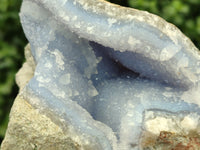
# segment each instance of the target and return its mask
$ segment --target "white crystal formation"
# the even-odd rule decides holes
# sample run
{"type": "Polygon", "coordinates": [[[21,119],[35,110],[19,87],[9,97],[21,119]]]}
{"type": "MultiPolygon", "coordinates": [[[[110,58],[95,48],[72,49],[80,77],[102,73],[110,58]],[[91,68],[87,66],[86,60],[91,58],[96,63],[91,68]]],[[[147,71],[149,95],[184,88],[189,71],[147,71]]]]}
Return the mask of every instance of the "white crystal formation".
{"type": "Polygon", "coordinates": [[[31,46],[31,51],[36,64],[36,68],[33,77],[23,90],[22,96],[33,106],[49,117],[64,130],[68,130],[72,139],[84,145],[89,145],[93,147],[97,150],[120,150],[143,149],[145,134],[150,133],[156,137],[161,131],[175,132],[187,135],[195,131],[198,135],[200,124],[199,89],[200,71],[200,55],[198,50],[188,38],[184,35],[173,25],[168,23],[159,17],[147,12],[123,7],[99,0],[23,0],[20,16],[24,31],[31,46]]]}

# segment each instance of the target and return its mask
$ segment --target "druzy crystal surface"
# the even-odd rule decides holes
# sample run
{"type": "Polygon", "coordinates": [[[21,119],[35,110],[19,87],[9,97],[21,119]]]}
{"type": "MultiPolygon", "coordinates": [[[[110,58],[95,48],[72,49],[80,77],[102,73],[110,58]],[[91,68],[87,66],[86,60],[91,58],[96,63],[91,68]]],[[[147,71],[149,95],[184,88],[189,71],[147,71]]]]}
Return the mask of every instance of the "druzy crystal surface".
{"type": "Polygon", "coordinates": [[[97,150],[118,150],[144,149],[153,143],[148,143],[149,137],[159,137],[160,133],[166,132],[180,134],[187,136],[192,133],[198,135],[200,126],[200,106],[199,108],[200,93],[199,83],[200,77],[200,55],[198,50],[189,39],[185,36],[174,26],[168,23],[159,17],[147,12],[137,10],[123,7],[100,0],[23,0],[20,16],[22,25],[27,38],[31,46],[31,50],[36,66],[34,76],[26,86],[23,91],[22,95],[30,104],[49,117],[64,130],[68,130],[70,136],[73,140],[97,150]]]}

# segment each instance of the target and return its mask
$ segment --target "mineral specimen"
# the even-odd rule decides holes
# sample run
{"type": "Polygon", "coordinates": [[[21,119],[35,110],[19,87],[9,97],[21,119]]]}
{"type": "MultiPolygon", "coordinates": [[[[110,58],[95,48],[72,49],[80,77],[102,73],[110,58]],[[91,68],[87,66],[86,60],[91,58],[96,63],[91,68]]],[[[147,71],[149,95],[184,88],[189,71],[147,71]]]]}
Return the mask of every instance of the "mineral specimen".
{"type": "Polygon", "coordinates": [[[190,136],[198,138],[200,130],[200,104],[199,100],[200,60],[200,55],[198,50],[189,39],[185,36],[174,26],[168,23],[159,17],[147,12],[127,8],[116,5],[100,0],[23,0],[20,16],[24,31],[31,46],[31,50],[36,66],[33,77],[22,91],[20,96],[27,100],[30,104],[36,108],[69,133],[71,139],[83,146],[87,146],[96,150],[120,150],[143,149],[159,146],[159,141],[163,142],[163,133],[175,136],[169,136],[166,141],[177,138],[183,146],[181,138],[190,136]]]}

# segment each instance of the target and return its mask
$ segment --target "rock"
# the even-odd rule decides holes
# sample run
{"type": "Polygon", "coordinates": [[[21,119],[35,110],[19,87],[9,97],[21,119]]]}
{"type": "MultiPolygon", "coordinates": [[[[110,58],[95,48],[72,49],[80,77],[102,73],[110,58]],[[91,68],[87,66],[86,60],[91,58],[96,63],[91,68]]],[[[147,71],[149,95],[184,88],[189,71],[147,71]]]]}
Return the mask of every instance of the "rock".
{"type": "Polygon", "coordinates": [[[34,59],[31,53],[30,47],[29,43],[25,48],[25,57],[26,61],[18,72],[17,71],[16,78],[16,82],[18,86],[20,91],[19,92],[22,90],[33,76],[34,75],[35,67],[36,66],[34,60],[34,59]]]}
{"type": "Polygon", "coordinates": [[[22,98],[19,96],[17,96],[11,112],[10,115],[10,119],[8,127],[5,138],[1,146],[1,150],[41,150],[39,149],[46,150],[76,150],[80,149],[80,147],[77,142],[72,141],[67,133],[63,132],[61,128],[57,125],[52,122],[49,118],[44,115],[40,114],[37,109],[35,109],[22,98]]]}

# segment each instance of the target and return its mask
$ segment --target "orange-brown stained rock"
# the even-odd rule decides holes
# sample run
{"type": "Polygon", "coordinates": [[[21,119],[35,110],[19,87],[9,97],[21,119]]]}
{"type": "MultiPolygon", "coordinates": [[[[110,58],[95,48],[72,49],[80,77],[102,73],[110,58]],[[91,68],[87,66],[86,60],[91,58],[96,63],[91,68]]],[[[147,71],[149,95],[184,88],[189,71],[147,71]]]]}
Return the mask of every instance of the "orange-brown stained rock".
{"type": "Polygon", "coordinates": [[[154,137],[153,139],[152,136],[149,136],[150,139],[149,140],[146,136],[146,141],[143,141],[143,149],[145,150],[149,149],[164,150],[200,150],[200,135],[199,135],[196,133],[194,133],[190,135],[183,135],[175,133],[165,131],[161,131],[159,136],[153,141],[154,137]]]}

